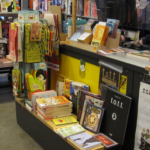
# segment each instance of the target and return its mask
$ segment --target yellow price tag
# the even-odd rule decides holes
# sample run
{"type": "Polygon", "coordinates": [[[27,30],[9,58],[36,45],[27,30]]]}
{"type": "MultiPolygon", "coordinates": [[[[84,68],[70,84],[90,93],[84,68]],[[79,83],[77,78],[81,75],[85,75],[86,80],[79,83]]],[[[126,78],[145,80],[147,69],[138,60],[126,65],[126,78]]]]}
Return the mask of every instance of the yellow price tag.
{"type": "Polygon", "coordinates": [[[95,53],[97,48],[95,47],[94,47],[93,50],[95,53]]]}

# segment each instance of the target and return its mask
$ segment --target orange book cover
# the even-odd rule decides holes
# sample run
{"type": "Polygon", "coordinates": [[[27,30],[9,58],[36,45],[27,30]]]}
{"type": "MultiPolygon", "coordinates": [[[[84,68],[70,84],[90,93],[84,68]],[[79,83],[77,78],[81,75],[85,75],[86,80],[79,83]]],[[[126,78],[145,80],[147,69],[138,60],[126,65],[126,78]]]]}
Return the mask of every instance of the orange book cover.
{"type": "Polygon", "coordinates": [[[100,45],[105,46],[106,44],[106,43],[108,36],[109,30],[110,28],[106,26],[105,30],[104,35],[100,44],[100,45]]]}
{"type": "Polygon", "coordinates": [[[50,106],[54,106],[61,105],[70,104],[71,103],[66,97],[62,96],[55,96],[57,97],[52,97],[46,98],[36,99],[37,104],[42,108],[49,107],[50,106]]]}
{"type": "Polygon", "coordinates": [[[97,24],[99,25],[96,25],[96,27],[93,38],[91,44],[92,46],[99,47],[97,46],[101,44],[105,31],[106,27],[106,26],[101,25],[97,24]]]}

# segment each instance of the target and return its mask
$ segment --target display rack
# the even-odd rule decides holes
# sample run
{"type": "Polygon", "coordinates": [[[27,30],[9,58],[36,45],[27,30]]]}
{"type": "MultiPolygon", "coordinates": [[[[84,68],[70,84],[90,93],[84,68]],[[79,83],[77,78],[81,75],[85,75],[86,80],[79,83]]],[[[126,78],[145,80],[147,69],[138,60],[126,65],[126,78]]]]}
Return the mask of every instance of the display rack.
{"type": "MultiPolygon", "coordinates": [[[[16,106],[17,122],[37,143],[45,150],[54,149],[62,149],[63,147],[67,150],[72,150],[76,149],[77,150],[82,150],[78,146],[74,144],[68,139],[64,139],[60,136],[54,131],[60,126],[55,126],[52,120],[48,121],[45,121],[41,119],[38,115],[33,112],[29,111],[24,105],[24,102],[21,100],[17,98],[15,98],[16,102],[16,106]]],[[[99,146],[99,147],[90,150],[104,150],[104,146],[99,146]]],[[[60,127],[63,127],[68,126],[70,125],[64,125],[60,127]]],[[[92,135],[92,133],[88,131],[85,132],[87,132],[92,135]]],[[[76,117],[75,115],[74,117],[76,117]]]]}

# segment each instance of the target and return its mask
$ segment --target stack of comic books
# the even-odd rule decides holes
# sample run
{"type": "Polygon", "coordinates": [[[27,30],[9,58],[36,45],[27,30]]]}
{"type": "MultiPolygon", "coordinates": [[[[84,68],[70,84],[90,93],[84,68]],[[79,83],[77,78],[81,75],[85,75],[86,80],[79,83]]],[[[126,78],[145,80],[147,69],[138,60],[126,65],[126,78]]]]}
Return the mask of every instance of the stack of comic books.
{"type": "Polygon", "coordinates": [[[50,97],[46,98],[36,99],[37,109],[37,113],[42,119],[47,120],[48,120],[60,117],[72,115],[71,113],[72,111],[72,102],[71,102],[66,98],[63,96],[57,96],[55,97],[50,97]]]}

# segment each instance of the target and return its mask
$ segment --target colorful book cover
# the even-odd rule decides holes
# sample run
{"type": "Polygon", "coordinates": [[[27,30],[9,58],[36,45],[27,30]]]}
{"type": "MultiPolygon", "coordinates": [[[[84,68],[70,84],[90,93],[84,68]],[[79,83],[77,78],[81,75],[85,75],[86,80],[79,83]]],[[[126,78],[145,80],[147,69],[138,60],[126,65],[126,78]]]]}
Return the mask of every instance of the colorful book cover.
{"type": "Polygon", "coordinates": [[[66,79],[64,81],[64,94],[69,100],[70,98],[70,92],[71,94],[70,89],[72,80],[66,79]]]}
{"type": "MultiPolygon", "coordinates": [[[[104,104],[104,102],[102,99],[101,101],[99,97],[99,99],[88,95],[85,95],[84,100],[85,98],[84,103],[82,110],[80,121],[80,125],[82,125],[84,117],[86,110],[87,104],[89,104],[87,103],[92,104],[101,108],[103,108],[104,104]]],[[[82,95],[81,99],[83,97],[82,95]]]]}
{"type": "Polygon", "coordinates": [[[85,113],[83,122],[82,126],[86,129],[94,133],[98,133],[100,128],[104,112],[104,109],[89,103],[88,103],[86,108],[86,112],[85,113]]]}
{"type": "Polygon", "coordinates": [[[113,34],[116,22],[116,19],[107,19],[106,26],[110,27],[109,34],[108,33],[109,37],[111,37],[113,36],[113,34]]]}
{"type": "Polygon", "coordinates": [[[65,127],[57,129],[56,130],[58,133],[60,135],[64,138],[66,138],[72,135],[79,133],[86,131],[85,130],[83,127],[78,124],[73,125],[68,127],[65,127]]]}
{"type": "Polygon", "coordinates": [[[93,46],[98,47],[98,45],[100,45],[102,41],[103,37],[105,33],[106,26],[104,26],[97,24],[96,27],[93,38],[91,44],[93,46]]]}
{"type": "Polygon", "coordinates": [[[45,91],[46,77],[46,72],[44,70],[40,69],[32,75],[28,73],[25,74],[26,78],[26,80],[28,91],[28,98],[31,99],[30,94],[30,93],[37,92],[45,91]]]}
{"type": "Polygon", "coordinates": [[[102,142],[103,145],[107,148],[108,148],[118,145],[118,143],[113,140],[105,135],[101,133],[94,136],[94,138],[95,138],[101,142],[102,142]]]}
{"type": "Polygon", "coordinates": [[[57,96],[57,95],[56,91],[52,90],[48,90],[48,91],[39,92],[35,93],[32,93],[30,94],[33,108],[33,111],[36,112],[36,99],[49,97],[53,97],[57,96]]]}
{"type": "Polygon", "coordinates": [[[66,98],[63,96],[57,96],[55,97],[51,97],[39,99],[36,99],[37,104],[42,108],[48,107],[51,106],[61,105],[70,104],[70,101],[66,98]]]}
{"type": "Polygon", "coordinates": [[[85,5],[85,16],[90,16],[91,6],[91,1],[87,1],[85,5]]]}
{"type": "Polygon", "coordinates": [[[77,121],[73,116],[69,116],[69,117],[60,118],[54,119],[52,120],[56,126],[58,125],[62,125],[67,124],[76,123],[77,121]]]}
{"type": "Polygon", "coordinates": [[[91,17],[93,17],[97,18],[97,12],[96,3],[95,2],[91,2],[91,17]]]}

